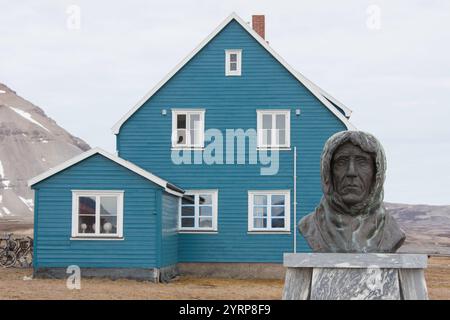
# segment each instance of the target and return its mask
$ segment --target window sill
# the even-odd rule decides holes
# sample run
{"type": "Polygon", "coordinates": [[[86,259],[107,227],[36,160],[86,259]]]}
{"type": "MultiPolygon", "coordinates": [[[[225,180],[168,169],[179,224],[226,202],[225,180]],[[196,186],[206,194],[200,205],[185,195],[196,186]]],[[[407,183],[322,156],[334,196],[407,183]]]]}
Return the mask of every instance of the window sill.
{"type": "Polygon", "coordinates": [[[214,230],[179,230],[178,233],[181,234],[218,234],[218,231],[214,230]]]}
{"type": "Polygon", "coordinates": [[[205,148],[203,147],[171,147],[171,148],[172,151],[183,150],[201,151],[204,151],[205,148]]]}
{"type": "Polygon", "coordinates": [[[291,234],[291,231],[279,231],[273,230],[275,231],[264,230],[258,231],[252,230],[254,231],[248,231],[247,234],[291,234]]]}
{"type": "Polygon", "coordinates": [[[92,240],[109,241],[117,241],[124,240],[124,237],[81,237],[77,236],[75,237],[71,237],[70,240],[75,240],[77,241],[82,240],[86,240],[90,241],[92,240]]]}
{"type": "Polygon", "coordinates": [[[257,147],[257,151],[269,151],[267,150],[271,151],[273,150],[284,151],[290,151],[291,149],[291,147],[257,147]]]}

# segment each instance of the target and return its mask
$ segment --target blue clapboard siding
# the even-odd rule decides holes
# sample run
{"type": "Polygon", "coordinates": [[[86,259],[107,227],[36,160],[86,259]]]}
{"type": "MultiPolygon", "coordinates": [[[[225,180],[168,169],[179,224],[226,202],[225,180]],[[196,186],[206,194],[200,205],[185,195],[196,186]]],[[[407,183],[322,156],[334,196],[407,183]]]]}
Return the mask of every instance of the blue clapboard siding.
{"type": "MultiPolygon", "coordinates": [[[[278,62],[250,35],[237,22],[233,20],[136,112],[125,122],[117,136],[117,146],[120,156],[185,189],[218,189],[218,234],[179,234],[178,253],[180,262],[281,262],[283,252],[293,251],[293,234],[296,222],[291,219],[291,234],[247,234],[247,190],[268,189],[293,189],[293,151],[280,151],[280,166],[278,174],[273,176],[260,176],[260,165],[237,165],[173,164],[171,160],[171,108],[205,108],[205,129],[216,128],[224,133],[227,128],[257,129],[256,109],[291,109],[291,146],[297,146],[298,160],[297,164],[298,180],[297,190],[298,218],[312,211],[321,198],[320,177],[320,154],[326,140],[334,133],[346,129],[343,123],[334,115],[278,62]],[[242,49],[242,77],[228,77],[224,76],[225,49],[242,49]],[[301,108],[301,114],[298,118],[294,111],[301,108]],[[166,117],[161,114],[162,108],[168,110],[166,117]]],[[[298,251],[310,251],[304,240],[298,236],[298,251]]]]}
{"type": "Polygon", "coordinates": [[[36,225],[35,237],[36,245],[34,268],[51,267],[66,267],[73,264],[82,267],[137,268],[151,268],[157,266],[157,228],[156,195],[161,192],[160,187],[110,160],[100,155],[96,154],[73,166],[39,183],[33,187],[36,191],[35,221],[36,225]],[[124,240],[70,240],[71,235],[72,203],[72,191],[73,190],[124,190],[124,240]]]}
{"type": "Polygon", "coordinates": [[[167,193],[163,193],[162,198],[162,235],[161,254],[162,258],[161,263],[161,267],[164,267],[176,264],[178,261],[178,232],[177,228],[178,224],[178,218],[179,198],[175,196],[171,195],[167,193]]]}

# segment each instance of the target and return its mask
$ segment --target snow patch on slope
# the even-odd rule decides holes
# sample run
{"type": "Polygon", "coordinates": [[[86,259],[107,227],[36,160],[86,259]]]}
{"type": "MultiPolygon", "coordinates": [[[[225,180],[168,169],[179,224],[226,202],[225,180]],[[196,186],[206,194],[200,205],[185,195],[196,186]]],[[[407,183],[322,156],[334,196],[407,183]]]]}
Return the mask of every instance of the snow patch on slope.
{"type": "Polygon", "coordinates": [[[10,189],[9,184],[10,186],[10,180],[3,180],[2,182],[5,187],[5,189],[10,189]]]}
{"type": "Polygon", "coordinates": [[[27,206],[30,211],[33,211],[33,200],[31,199],[26,199],[20,196],[18,196],[23,203],[27,206]]]}
{"type": "Polygon", "coordinates": [[[17,108],[16,108],[9,106],[10,110],[11,109],[24,118],[33,123],[39,126],[49,132],[51,131],[47,129],[47,128],[37,121],[32,118],[31,114],[28,113],[24,111],[17,108]]]}
{"type": "Polygon", "coordinates": [[[4,170],[1,160],[0,162],[0,179],[3,179],[4,177],[4,170]]]}

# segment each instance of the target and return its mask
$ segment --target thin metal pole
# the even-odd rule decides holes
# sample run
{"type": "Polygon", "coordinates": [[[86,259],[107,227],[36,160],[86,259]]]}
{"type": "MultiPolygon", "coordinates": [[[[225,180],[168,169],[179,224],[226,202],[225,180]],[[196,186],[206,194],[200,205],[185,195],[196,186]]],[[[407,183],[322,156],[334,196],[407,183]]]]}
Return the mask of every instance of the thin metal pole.
{"type": "Polygon", "coordinates": [[[293,167],[294,172],[293,176],[294,182],[294,188],[293,186],[294,192],[294,196],[293,194],[294,200],[294,231],[293,229],[294,235],[294,244],[293,249],[294,247],[294,253],[298,252],[297,251],[296,237],[297,235],[297,220],[296,216],[297,202],[297,158],[296,147],[294,147],[294,165],[293,163],[294,169],[293,167]]]}

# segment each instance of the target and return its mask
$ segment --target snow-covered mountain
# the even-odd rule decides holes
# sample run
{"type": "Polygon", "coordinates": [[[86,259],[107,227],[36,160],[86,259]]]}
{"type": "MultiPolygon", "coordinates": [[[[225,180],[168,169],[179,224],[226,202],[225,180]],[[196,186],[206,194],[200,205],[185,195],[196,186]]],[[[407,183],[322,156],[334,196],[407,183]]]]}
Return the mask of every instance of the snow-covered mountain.
{"type": "Polygon", "coordinates": [[[82,140],[71,135],[45,114],[43,110],[22,98],[4,84],[0,83],[0,218],[16,218],[22,220],[32,219],[33,205],[33,198],[32,191],[27,185],[27,180],[89,149],[89,145],[82,140]]]}

